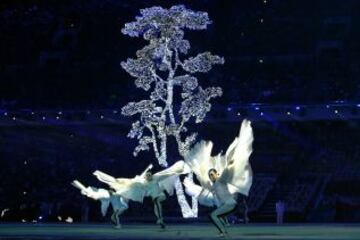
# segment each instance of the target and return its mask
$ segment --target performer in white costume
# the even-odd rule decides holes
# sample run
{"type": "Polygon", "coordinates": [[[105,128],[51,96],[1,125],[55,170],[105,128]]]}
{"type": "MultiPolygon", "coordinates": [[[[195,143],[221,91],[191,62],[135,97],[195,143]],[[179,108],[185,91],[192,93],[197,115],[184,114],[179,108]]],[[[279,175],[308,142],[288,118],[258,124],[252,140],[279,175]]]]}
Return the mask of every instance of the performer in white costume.
{"type": "Polygon", "coordinates": [[[211,141],[206,142],[202,141],[195,145],[184,160],[195,174],[201,185],[201,186],[194,184],[187,180],[183,182],[189,195],[198,197],[199,203],[206,206],[218,206],[210,215],[210,217],[215,226],[219,229],[221,237],[227,235],[224,223],[220,219],[234,211],[237,205],[237,195],[240,193],[246,196],[248,195],[252,182],[253,173],[249,162],[249,158],[252,152],[253,134],[250,120],[243,120],[239,134],[228,148],[225,155],[219,154],[214,157],[210,156],[213,145],[211,141]]]}
{"type": "Polygon", "coordinates": [[[116,194],[113,191],[100,188],[90,187],[92,186],[86,187],[81,183],[77,180],[72,181],[72,185],[80,190],[82,195],[84,195],[95,200],[97,200],[101,201],[101,212],[103,216],[105,216],[109,207],[110,203],[114,211],[112,212],[111,219],[113,223],[114,223],[116,228],[121,228],[119,217],[127,208],[128,210],[128,200],[116,194]]]}
{"type": "Polygon", "coordinates": [[[184,172],[185,164],[183,161],[179,161],[170,167],[164,170],[154,174],[151,173],[152,165],[149,165],[145,170],[140,176],[138,175],[131,179],[127,178],[115,178],[109,175],[98,170],[93,173],[99,180],[107,184],[116,191],[116,194],[120,195],[125,198],[130,200],[139,202],[143,202],[143,198],[148,196],[152,198],[154,205],[154,212],[157,218],[157,222],[164,230],[165,226],[163,219],[162,208],[161,203],[166,199],[165,190],[170,196],[174,194],[174,185],[177,177],[184,172]]]}

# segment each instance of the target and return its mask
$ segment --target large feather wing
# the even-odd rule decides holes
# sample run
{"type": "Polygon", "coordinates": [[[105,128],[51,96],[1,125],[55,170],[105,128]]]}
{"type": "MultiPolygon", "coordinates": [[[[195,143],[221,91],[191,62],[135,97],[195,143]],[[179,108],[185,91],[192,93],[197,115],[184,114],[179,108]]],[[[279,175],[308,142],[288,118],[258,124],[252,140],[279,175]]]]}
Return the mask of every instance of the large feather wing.
{"type": "Polygon", "coordinates": [[[176,180],[177,180],[179,175],[189,173],[191,170],[187,164],[183,161],[178,161],[175,163],[170,167],[154,174],[153,179],[158,182],[160,188],[165,191],[170,195],[174,195],[174,189],[176,180]]]}
{"type": "Polygon", "coordinates": [[[131,179],[127,178],[115,178],[109,175],[98,170],[97,170],[93,173],[98,179],[98,180],[107,184],[117,192],[115,193],[122,196],[122,197],[133,201],[142,202],[145,195],[146,190],[144,185],[144,181],[145,181],[142,177],[138,176],[135,176],[137,177],[131,179]]]}
{"type": "Polygon", "coordinates": [[[225,156],[227,163],[226,167],[224,171],[219,180],[220,180],[229,185],[229,189],[232,189],[232,192],[238,192],[248,196],[248,194],[252,184],[253,173],[250,165],[249,158],[253,150],[252,145],[254,140],[252,127],[250,121],[245,119],[242,123],[239,135],[233,142],[229,147],[227,151],[225,156]]]}
{"type": "Polygon", "coordinates": [[[110,198],[110,194],[106,189],[91,187],[92,186],[86,187],[83,184],[77,180],[72,181],[72,185],[80,190],[81,190],[81,194],[86,196],[95,200],[103,199],[107,199],[110,198]]]}
{"type": "Polygon", "coordinates": [[[202,187],[210,189],[211,185],[210,180],[208,176],[208,172],[210,169],[215,167],[213,159],[211,157],[211,153],[213,145],[214,144],[210,141],[201,141],[195,145],[189,152],[185,158],[185,161],[191,169],[194,172],[202,187]]]}

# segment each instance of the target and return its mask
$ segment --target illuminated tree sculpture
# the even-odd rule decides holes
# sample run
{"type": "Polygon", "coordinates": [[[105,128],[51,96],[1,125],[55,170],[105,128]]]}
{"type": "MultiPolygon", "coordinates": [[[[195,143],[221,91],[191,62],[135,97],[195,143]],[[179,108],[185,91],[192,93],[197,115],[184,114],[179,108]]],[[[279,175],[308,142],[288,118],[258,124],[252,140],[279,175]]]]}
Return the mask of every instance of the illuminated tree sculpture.
{"type": "MultiPolygon", "coordinates": [[[[190,48],[190,42],[184,39],[184,30],[205,30],[210,22],[207,12],[196,12],[186,8],[182,4],[166,9],[159,7],[153,7],[140,10],[140,16],[136,16],[136,21],[125,24],[122,33],[133,37],[142,37],[150,43],[136,52],[136,58],[130,58],[121,63],[122,68],[134,78],[136,87],[150,92],[150,98],[136,102],[130,102],[122,108],[122,114],[128,116],[139,115],[139,120],[133,123],[128,137],[138,139],[139,144],[134,151],[134,157],[141,151],[153,149],[159,164],[164,167],[168,166],[167,157],[167,143],[168,137],[175,137],[179,153],[183,158],[196,139],[197,133],[189,133],[185,125],[190,119],[195,119],[195,123],[201,123],[211,108],[210,99],[217,97],[222,95],[222,88],[216,87],[201,88],[198,83],[198,79],[190,74],[199,73],[205,73],[211,70],[213,64],[224,64],[224,58],[206,52],[181,60],[187,55],[190,48]],[[174,102],[174,92],[180,94],[178,102],[174,102]]],[[[192,207],[187,203],[179,178],[176,184],[177,197],[184,217],[197,217],[197,200],[192,198],[192,207]]]]}

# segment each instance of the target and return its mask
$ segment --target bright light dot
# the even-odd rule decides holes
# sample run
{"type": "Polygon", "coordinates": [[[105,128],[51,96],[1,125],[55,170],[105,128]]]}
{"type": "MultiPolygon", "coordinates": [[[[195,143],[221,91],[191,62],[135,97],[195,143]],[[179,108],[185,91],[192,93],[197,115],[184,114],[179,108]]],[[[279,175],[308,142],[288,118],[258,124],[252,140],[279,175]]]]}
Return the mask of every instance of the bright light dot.
{"type": "Polygon", "coordinates": [[[6,112],[4,112],[4,115],[7,116],[9,114],[6,112]]]}
{"type": "Polygon", "coordinates": [[[291,114],[288,110],[287,115],[291,115],[291,114]]]}
{"type": "Polygon", "coordinates": [[[259,114],[262,116],[265,114],[262,112],[259,114]]]}
{"type": "Polygon", "coordinates": [[[34,115],[36,113],[32,112],[31,111],[31,115],[34,115]]]}
{"type": "Polygon", "coordinates": [[[104,119],[104,116],[102,115],[99,117],[102,119],[104,119]]]}
{"type": "Polygon", "coordinates": [[[297,105],[296,110],[300,110],[300,106],[298,106],[297,105]]]}
{"type": "Polygon", "coordinates": [[[61,216],[57,216],[57,218],[60,222],[62,219],[62,217],[61,216]]]}
{"type": "Polygon", "coordinates": [[[330,106],[328,105],[326,105],[326,108],[330,108],[330,106]]]}
{"type": "Polygon", "coordinates": [[[260,108],[259,107],[255,107],[255,110],[259,110],[260,108]]]}
{"type": "Polygon", "coordinates": [[[264,21],[264,19],[262,17],[260,20],[260,23],[263,23],[264,21]]]}
{"type": "Polygon", "coordinates": [[[62,115],[62,111],[59,111],[58,114],[61,115],[62,115]]]}
{"type": "Polygon", "coordinates": [[[42,216],[39,216],[38,219],[41,220],[42,218],[42,216]]]}
{"type": "Polygon", "coordinates": [[[26,195],[28,193],[25,191],[24,190],[23,195],[26,195]]]}
{"type": "Polygon", "coordinates": [[[357,107],[360,107],[360,104],[357,104],[357,107]]]}
{"type": "Polygon", "coordinates": [[[15,115],[12,119],[15,121],[16,119],[15,115]]]}
{"type": "Polygon", "coordinates": [[[24,165],[27,165],[27,161],[24,161],[24,165]]]}
{"type": "Polygon", "coordinates": [[[229,107],[228,106],[227,111],[231,111],[232,109],[233,108],[229,107]]]}
{"type": "Polygon", "coordinates": [[[338,114],[338,110],[334,110],[334,113],[337,114],[338,114]]]}
{"type": "Polygon", "coordinates": [[[58,116],[56,118],[58,121],[60,117],[58,116]]]}
{"type": "Polygon", "coordinates": [[[70,223],[74,222],[73,221],[73,219],[69,216],[66,220],[65,218],[65,222],[70,223]]]}
{"type": "Polygon", "coordinates": [[[47,118],[44,116],[41,118],[44,120],[47,118]]]}
{"type": "Polygon", "coordinates": [[[116,110],[114,110],[113,113],[116,114],[119,112],[116,110]]]}
{"type": "Polygon", "coordinates": [[[236,114],[239,116],[242,114],[239,112],[236,114]]]}
{"type": "Polygon", "coordinates": [[[263,59],[259,59],[259,63],[263,63],[263,59]]]}
{"type": "Polygon", "coordinates": [[[267,0],[264,0],[263,3],[266,4],[267,2],[267,0]]]}
{"type": "Polygon", "coordinates": [[[26,220],[24,219],[21,220],[22,222],[26,222],[26,220]]]}

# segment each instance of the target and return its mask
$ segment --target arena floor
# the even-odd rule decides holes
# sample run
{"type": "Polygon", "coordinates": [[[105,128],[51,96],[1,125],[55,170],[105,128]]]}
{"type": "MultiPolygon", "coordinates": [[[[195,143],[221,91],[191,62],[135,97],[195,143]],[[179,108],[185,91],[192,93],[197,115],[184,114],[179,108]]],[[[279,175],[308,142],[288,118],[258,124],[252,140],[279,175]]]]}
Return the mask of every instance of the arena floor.
{"type": "MultiPolygon", "coordinates": [[[[0,224],[0,239],[21,239],[25,240],[46,239],[86,240],[89,239],[99,240],[108,239],[219,239],[215,228],[209,224],[176,224],[169,225],[165,231],[161,231],[157,226],[148,224],[148,225],[125,224],[122,229],[115,229],[108,225],[86,224],[0,224]]],[[[279,226],[271,224],[251,224],[247,225],[234,225],[229,228],[230,239],[241,239],[245,240],[250,239],[284,240],[297,239],[317,240],[318,239],[360,239],[360,225],[351,224],[328,224],[324,225],[306,224],[287,225],[279,226]]]]}

